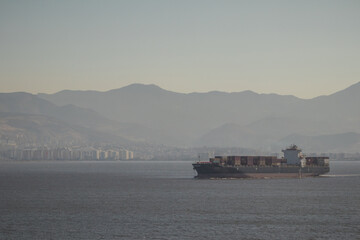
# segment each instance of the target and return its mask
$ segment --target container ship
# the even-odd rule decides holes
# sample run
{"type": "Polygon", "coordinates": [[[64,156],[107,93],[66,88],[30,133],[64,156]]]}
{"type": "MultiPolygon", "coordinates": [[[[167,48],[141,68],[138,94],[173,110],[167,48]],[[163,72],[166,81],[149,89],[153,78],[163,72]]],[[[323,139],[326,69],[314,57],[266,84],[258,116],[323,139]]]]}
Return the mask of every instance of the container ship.
{"type": "Polygon", "coordinates": [[[278,158],[275,156],[215,156],[214,158],[210,158],[208,162],[197,162],[192,164],[197,173],[196,178],[258,178],[297,178],[318,176],[329,172],[330,170],[328,157],[306,157],[302,154],[302,150],[296,145],[292,145],[281,152],[285,153],[283,158],[278,158]]]}

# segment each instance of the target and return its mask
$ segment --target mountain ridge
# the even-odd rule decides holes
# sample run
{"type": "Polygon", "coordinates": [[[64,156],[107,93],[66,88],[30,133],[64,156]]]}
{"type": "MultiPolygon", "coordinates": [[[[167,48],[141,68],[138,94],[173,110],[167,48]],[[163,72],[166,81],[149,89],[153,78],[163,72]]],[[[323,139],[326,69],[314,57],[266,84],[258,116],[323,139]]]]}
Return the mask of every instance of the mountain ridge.
{"type": "Polygon", "coordinates": [[[96,91],[81,91],[65,90],[52,94],[43,94],[33,95],[26,93],[0,94],[0,111],[15,111],[33,114],[40,113],[54,117],[73,125],[78,125],[133,140],[184,147],[211,145],[217,144],[226,147],[231,147],[235,146],[253,148],[259,147],[263,148],[272,147],[278,149],[278,144],[283,139],[294,134],[312,136],[330,134],[339,134],[347,132],[360,132],[360,111],[356,105],[360,100],[360,82],[327,96],[310,99],[302,99],[291,95],[267,94],[260,94],[249,90],[241,92],[229,92],[213,91],[205,93],[178,93],[169,91],[152,84],[132,84],[125,87],[104,92],[96,91]],[[13,100],[6,102],[3,96],[11,96],[13,100]],[[36,106],[32,109],[30,104],[32,100],[36,106]],[[26,96],[20,100],[21,95],[26,96]]]}
{"type": "Polygon", "coordinates": [[[103,93],[114,92],[124,89],[122,90],[129,89],[140,89],[138,88],[146,89],[144,88],[150,89],[150,88],[164,91],[174,93],[185,95],[197,94],[220,93],[230,94],[243,93],[251,93],[259,95],[272,95],[283,96],[287,97],[288,96],[304,100],[312,100],[316,98],[325,97],[333,95],[348,90],[346,89],[360,88],[360,81],[358,82],[353,84],[349,86],[344,89],[328,94],[316,96],[312,98],[304,98],[298,97],[294,95],[289,94],[269,93],[258,93],[254,91],[250,90],[234,91],[229,91],[231,92],[226,91],[212,90],[204,92],[193,92],[185,93],[168,90],[159,86],[155,84],[151,84],[135,83],[131,84],[121,87],[107,90],[103,91],[93,90],[72,90],[66,89],[53,93],[38,93],[33,95],[53,95],[65,92],[76,92],[81,93],[85,92],[94,93],[103,93]]]}
{"type": "MultiPolygon", "coordinates": [[[[189,146],[209,143],[203,137],[215,129],[227,123],[234,123],[241,126],[251,128],[254,134],[260,138],[264,134],[255,132],[260,131],[276,133],[282,137],[295,133],[320,134],[359,131],[360,112],[355,105],[360,94],[359,83],[331,95],[310,99],[302,99],[291,95],[267,94],[260,94],[248,90],[241,92],[229,92],[213,91],[205,93],[190,93],[186,94],[172,92],[161,88],[155,85],[135,84],[105,92],[78,93],[69,91],[64,97],[60,93],[53,95],[38,95],[55,104],[62,105],[71,103],[78,106],[91,109],[112,120],[129,122],[139,124],[156,132],[165,133],[169,138],[160,137],[159,142],[177,146],[189,146]],[[258,121],[264,121],[258,127],[254,127],[258,121]]],[[[262,144],[268,144],[272,140],[276,141],[280,138],[271,137],[262,144]]],[[[253,145],[257,142],[254,137],[253,145]]]]}

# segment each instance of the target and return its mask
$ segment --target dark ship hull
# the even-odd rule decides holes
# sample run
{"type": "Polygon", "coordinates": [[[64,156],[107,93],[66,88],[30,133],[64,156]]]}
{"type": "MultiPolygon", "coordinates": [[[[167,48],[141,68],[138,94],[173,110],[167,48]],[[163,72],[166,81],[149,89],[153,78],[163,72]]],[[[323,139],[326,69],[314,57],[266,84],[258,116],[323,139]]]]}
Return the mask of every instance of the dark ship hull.
{"type": "Polygon", "coordinates": [[[192,165],[198,174],[195,178],[293,178],[312,177],[321,175],[326,173],[330,170],[328,166],[307,166],[303,167],[297,166],[238,166],[240,167],[232,166],[222,166],[218,164],[214,163],[196,163],[192,165]]]}

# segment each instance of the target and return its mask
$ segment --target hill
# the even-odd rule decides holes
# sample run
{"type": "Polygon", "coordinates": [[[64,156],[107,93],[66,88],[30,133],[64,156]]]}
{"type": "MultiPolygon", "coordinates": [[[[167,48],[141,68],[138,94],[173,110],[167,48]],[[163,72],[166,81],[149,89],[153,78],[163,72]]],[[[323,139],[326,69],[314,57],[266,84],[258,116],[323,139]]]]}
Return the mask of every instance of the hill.
{"type": "Polygon", "coordinates": [[[38,96],[60,106],[71,104],[98,112],[102,116],[112,120],[136,124],[148,129],[147,133],[138,130],[138,136],[143,135],[143,139],[152,140],[156,138],[156,142],[170,145],[185,146],[196,146],[213,145],[231,147],[235,146],[255,148],[261,146],[262,148],[277,147],[281,139],[294,134],[302,135],[317,136],[329,134],[339,134],[349,132],[360,133],[360,109],[357,105],[360,101],[360,82],[329,96],[323,96],[312,99],[302,99],[292,96],[285,96],[274,94],[258,94],[251,91],[235,92],[231,93],[221,92],[195,93],[185,94],[168,91],[154,85],[135,84],[105,92],[91,91],[71,91],[67,90],[52,94],[39,94],[38,96]]]}
{"type": "MultiPolygon", "coordinates": [[[[122,124],[104,117],[92,110],[82,108],[72,105],[58,106],[34,95],[27,93],[22,93],[0,93],[0,139],[2,142],[12,140],[25,144],[69,145],[74,144],[86,144],[99,142],[106,143],[104,142],[130,144],[131,140],[126,137],[126,132],[130,132],[134,126],[130,125],[122,124]]],[[[136,129],[141,129],[138,125],[136,129]]]]}

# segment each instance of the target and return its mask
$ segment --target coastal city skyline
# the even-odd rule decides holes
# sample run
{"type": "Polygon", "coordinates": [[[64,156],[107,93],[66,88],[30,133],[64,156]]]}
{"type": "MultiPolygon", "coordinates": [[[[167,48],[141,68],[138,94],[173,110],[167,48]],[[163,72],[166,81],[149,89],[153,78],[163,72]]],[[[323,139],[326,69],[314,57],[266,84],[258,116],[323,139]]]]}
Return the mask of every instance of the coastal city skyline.
{"type": "Polygon", "coordinates": [[[0,239],[207,239],[358,239],[360,218],[360,76],[360,0],[354,0],[146,0],[0,0],[0,239]]]}

